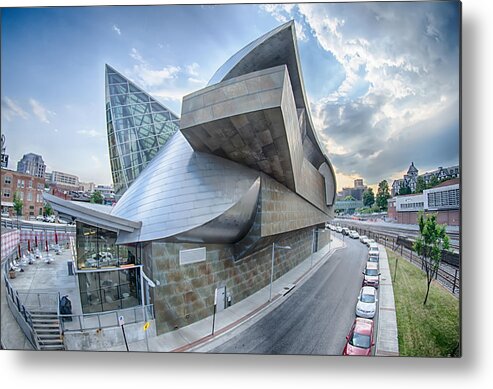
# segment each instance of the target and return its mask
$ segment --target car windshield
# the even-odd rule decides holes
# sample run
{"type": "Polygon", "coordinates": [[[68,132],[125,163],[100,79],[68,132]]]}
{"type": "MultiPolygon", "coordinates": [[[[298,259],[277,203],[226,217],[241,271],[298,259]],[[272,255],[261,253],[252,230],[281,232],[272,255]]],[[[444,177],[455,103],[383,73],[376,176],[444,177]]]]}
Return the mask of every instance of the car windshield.
{"type": "Polygon", "coordinates": [[[371,257],[371,255],[368,259],[368,262],[377,262],[378,260],[378,258],[376,257],[371,257]]]}
{"type": "Polygon", "coordinates": [[[360,301],[366,303],[374,303],[375,301],[375,296],[370,294],[363,294],[360,301]]]}
{"type": "Polygon", "coordinates": [[[363,348],[369,348],[371,340],[370,341],[370,336],[366,335],[363,335],[356,332],[354,332],[352,338],[351,336],[350,341],[349,343],[353,346],[363,348]]]}
{"type": "Polygon", "coordinates": [[[366,269],[366,275],[371,276],[377,276],[378,274],[378,273],[377,269],[366,269]]]}

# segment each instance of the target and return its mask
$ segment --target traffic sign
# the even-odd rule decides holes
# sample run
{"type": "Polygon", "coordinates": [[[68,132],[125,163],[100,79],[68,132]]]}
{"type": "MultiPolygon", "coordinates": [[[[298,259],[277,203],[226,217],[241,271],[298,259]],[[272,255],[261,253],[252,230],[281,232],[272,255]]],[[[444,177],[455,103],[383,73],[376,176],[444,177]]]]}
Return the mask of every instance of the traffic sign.
{"type": "Polygon", "coordinates": [[[144,331],[147,331],[150,326],[150,322],[146,322],[143,327],[144,331]]]}

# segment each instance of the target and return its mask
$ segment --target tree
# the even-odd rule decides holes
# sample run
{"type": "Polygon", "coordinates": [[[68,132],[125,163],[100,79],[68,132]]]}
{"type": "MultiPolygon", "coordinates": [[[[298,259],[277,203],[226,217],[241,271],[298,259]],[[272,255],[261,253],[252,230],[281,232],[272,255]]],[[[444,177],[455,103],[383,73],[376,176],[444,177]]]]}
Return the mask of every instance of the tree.
{"type": "Polygon", "coordinates": [[[103,204],[103,200],[104,200],[102,193],[99,191],[95,191],[91,194],[90,201],[92,203],[103,204]]]}
{"type": "Polygon", "coordinates": [[[413,245],[413,249],[418,255],[422,256],[427,279],[427,289],[423,305],[425,305],[427,301],[432,280],[436,276],[441,260],[443,251],[449,249],[449,239],[445,231],[445,225],[438,224],[436,218],[436,214],[432,214],[426,217],[421,210],[418,217],[419,230],[420,234],[413,245]]]}
{"type": "Polygon", "coordinates": [[[17,216],[22,216],[23,206],[23,202],[19,197],[18,193],[16,191],[14,194],[13,201],[13,205],[15,212],[17,216]]]}
{"type": "Polygon", "coordinates": [[[372,207],[375,202],[375,197],[372,188],[368,188],[368,189],[364,191],[363,196],[363,205],[368,207],[372,207]]]}
{"type": "Polygon", "coordinates": [[[391,196],[389,190],[389,186],[387,181],[385,180],[384,180],[379,183],[377,194],[376,197],[376,203],[378,207],[381,211],[386,210],[388,206],[387,201],[391,196]]]}
{"type": "Polygon", "coordinates": [[[432,175],[432,177],[430,179],[428,187],[431,188],[432,188],[439,184],[440,182],[437,177],[436,175],[432,175]]]}
{"type": "Polygon", "coordinates": [[[417,178],[416,185],[416,189],[415,193],[421,193],[428,188],[427,187],[425,180],[422,176],[420,176],[417,178]]]}
{"type": "Polygon", "coordinates": [[[407,186],[402,186],[399,188],[399,192],[398,195],[406,195],[411,194],[412,191],[411,191],[410,187],[406,185],[407,186]]]}
{"type": "Polygon", "coordinates": [[[47,216],[51,216],[53,214],[53,210],[51,206],[47,201],[44,205],[44,215],[47,216]]]}

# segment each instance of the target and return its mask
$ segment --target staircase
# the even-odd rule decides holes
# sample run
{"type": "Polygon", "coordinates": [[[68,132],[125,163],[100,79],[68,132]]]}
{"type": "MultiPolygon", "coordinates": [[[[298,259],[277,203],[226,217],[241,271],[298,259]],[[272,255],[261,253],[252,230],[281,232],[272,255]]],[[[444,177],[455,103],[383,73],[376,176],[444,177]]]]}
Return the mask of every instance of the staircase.
{"type": "Polygon", "coordinates": [[[61,331],[60,324],[57,312],[31,311],[32,328],[37,339],[39,350],[65,350],[65,348],[61,331]]]}

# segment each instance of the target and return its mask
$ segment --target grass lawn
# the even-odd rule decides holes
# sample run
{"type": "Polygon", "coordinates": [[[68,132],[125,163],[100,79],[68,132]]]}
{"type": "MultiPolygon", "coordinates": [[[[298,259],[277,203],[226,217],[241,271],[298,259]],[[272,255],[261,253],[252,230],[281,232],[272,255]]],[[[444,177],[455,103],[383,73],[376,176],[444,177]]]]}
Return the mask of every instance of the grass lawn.
{"type": "MultiPolygon", "coordinates": [[[[427,304],[423,306],[427,283],[425,273],[392,251],[387,250],[394,291],[398,331],[399,352],[402,356],[425,357],[444,357],[451,356],[459,341],[460,330],[459,300],[437,283],[433,281],[431,285],[427,304]],[[398,259],[396,280],[394,277],[396,258],[398,259]]],[[[457,350],[455,356],[459,356],[457,350]]]]}

